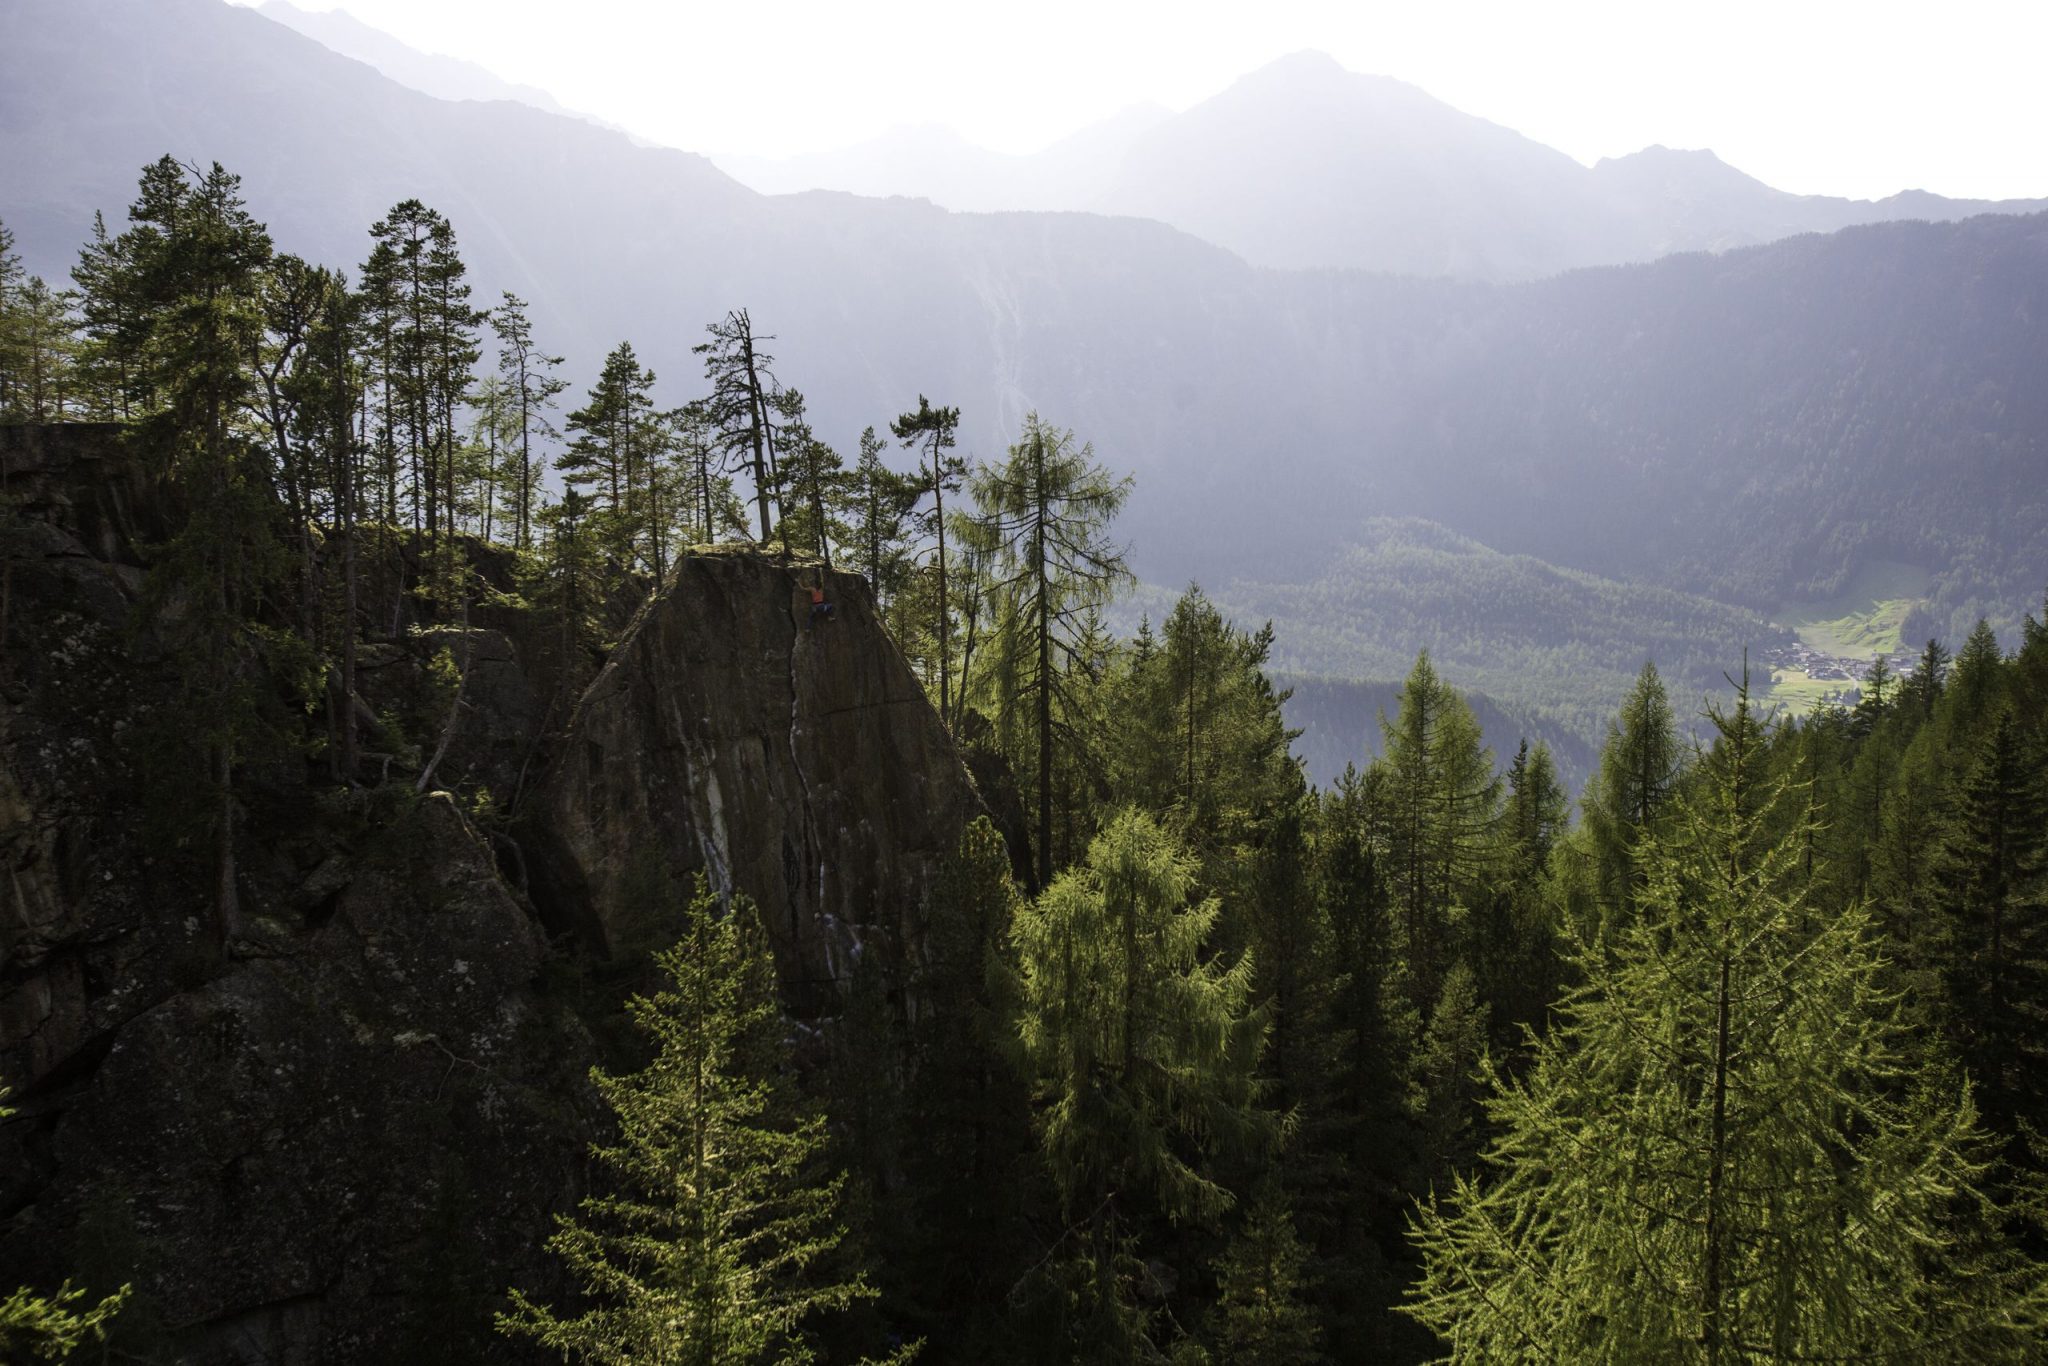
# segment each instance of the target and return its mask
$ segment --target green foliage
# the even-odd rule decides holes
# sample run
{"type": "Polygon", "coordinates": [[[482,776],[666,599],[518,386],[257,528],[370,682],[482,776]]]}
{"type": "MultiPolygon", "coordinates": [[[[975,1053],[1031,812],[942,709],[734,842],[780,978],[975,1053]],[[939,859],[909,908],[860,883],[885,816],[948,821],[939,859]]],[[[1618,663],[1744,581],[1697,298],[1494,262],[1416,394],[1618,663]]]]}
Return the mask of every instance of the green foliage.
{"type": "Polygon", "coordinates": [[[524,300],[508,290],[503,293],[500,305],[489,313],[489,322],[498,343],[498,386],[510,411],[511,421],[504,424],[505,468],[501,482],[501,505],[516,548],[525,551],[531,546],[533,521],[538,502],[541,464],[534,455],[534,441],[552,439],[558,435],[548,415],[568,382],[555,373],[564,358],[547,354],[534,339],[524,300]]]}
{"type": "Polygon", "coordinates": [[[573,436],[555,464],[568,486],[585,494],[591,507],[584,528],[602,549],[610,580],[638,568],[658,569],[666,536],[661,513],[660,429],[654,421],[650,394],[656,377],[640,365],[630,343],[622,343],[610,352],[585,406],[570,413],[565,421],[573,436]]]}
{"type": "MultiPolygon", "coordinates": [[[[977,652],[970,632],[960,697],[984,700],[993,716],[998,743],[1020,770],[1031,774],[1037,810],[1038,882],[1051,881],[1055,765],[1094,767],[1086,709],[1072,681],[1085,673],[1091,617],[1129,578],[1121,553],[1107,538],[1107,529],[1128,496],[1131,481],[1114,479],[1094,461],[1092,447],[1076,446],[1072,433],[1051,428],[1034,413],[1027,416],[1022,438],[1001,466],[976,469],[968,484],[974,510],[963,519],[962,543],[984,566],[991,606],[991,639],[977,652]],[[971,670],[978,653],[983,662],[979,672],[971,670]]],[[[911,433],[951,429],[928,409],[898,425],[911,433]]]]}
{"type": "Polygon", "coordinates": [[[813,1274],[843,1236],[836,1217],[843,1177],[820,1178],[814,1167],[826,1140],[823,1116],[794,1103],[780,1079],[779,1021],[766,942],[751,904],[741,899],[723,908],[700,881],[686,913],[684,937],[654,960],[669,985],[629,1003],[633,1019],[657,1051],[644,1071],[622,1077],[596,1070],[592,1080],[618,1120],[619,1139],[591,1150],[614,1188],[583,1200],[581,1217],[560,1216],[548,1247],[564,1260],[594,1303],[579,1312],[559,1312],[514,1289],[512,1310],[499,1317],[500,1330],[593,1362],[741,1363],[816,1359],[804,1327],[817,1314],[847,1307],[874,1294],[863,1279],[819,1279],[813,1274]]]}
{"type": "Polygon", "coordinates": [[[21,1288],[0,1301],[0,1355],[9,1360],[65,1360],[86,1340],[105,1341],[108,1322],[121,1308],[129,1293],[127,1287],[94,1305],[85,1305],[85,1292],[66,1283],[47,1298],[21,1288]]]}
{"type": "MultiPolygon", "coordinates": [[[[130,1298],[132,1287],[125,1285],[96,1304],[86,1305],[87,1293],[67,1281],[47,1297],[21,1287],[0,1300],[0,1360],[63,1360],[87,1340],[104,1343],[108,1335],[108,1323],[130,1298]]],[[[0,1119],[15,1113],[5,1103],[9,1092],[0,1086],[0,1119]]]]}
{"type": "Polygon", "coordinates": [[[1386,811],[1386,868],[1395,907],[1399,947],[1409,968],[1412,999],[1419,1012],[1431,1011],[1455,950],[1454,937],[1469,909],[1481,903],[1497,851],[1495,840],[1502,788],[1469,706],[1437,676],[1426,652],[1419,656],[1403,690],[1398,712],[1381,723],[1385,735],[1386,811]]]}
{"type": "Polygon", "coordinates": [[[1765,741],[1743,692],[1731,714],[1716,714],[1719,738],[1668,830],[1647,842],[1639,915],[1605,951],[1580,950],[1582,985],[1568,995],[1523,1084],[1496,1074],[1489,1177],[1459,1180],[1447,1197],[1423,1205],[1414,1230],[1425,1264],[1408,1310],[1444,1337],[1453,1362],[1526,1358],[1585,1361],[1812,1359],[2024,1360],[2037,1340],[2043,1303],[2040,1274],[1999,1243],[1972,1102],[1902,1022],[1867,909],[1820,916],[1803,891],[1797,841],[1772,827],[1783,810],[1800,811],[1799,795],[1768,771],[1765,741]]]}
{"type": "Polygon", "coordinates": [[[1301,1366],[1324,1359],[1319,1351],[1319,1329],[1303,1300],[1305,1255],[1284,1204],[1270,1188],[1251,1206],[1243,1227],[1216,1264],[1218,1290],[1211,1316],[1211,1335],[1216,1358],[1230,1366],[1301,1366]]]}
{"type": "Polygon", "coordinates": [[[1017,919],[1019,1035],[1041,1149],[1060,1197],[1072,1347],[1077,1360],[1152,1353],[1149,1317],[1137,1301],[1144,1270],[1135,1253],[1135,1232],[1149,1216],[1175,1223],[1212,1223],[1235,1202],[1213,1173],[1214,1159],[1256,1153],[1274,1134],[1272,1118],[1259,1107],[1255,1070],[1266,1029],[1265,1015],[1249,1006],[1254,967],[1248,955],[1228,967],[1207,953],[1220,911],[1214,900],[1189,906],[1194,866],[1149,816],[1131,810],[1112,819],[1091,845],[1086,864],[1064,873],[1017,919]]]}

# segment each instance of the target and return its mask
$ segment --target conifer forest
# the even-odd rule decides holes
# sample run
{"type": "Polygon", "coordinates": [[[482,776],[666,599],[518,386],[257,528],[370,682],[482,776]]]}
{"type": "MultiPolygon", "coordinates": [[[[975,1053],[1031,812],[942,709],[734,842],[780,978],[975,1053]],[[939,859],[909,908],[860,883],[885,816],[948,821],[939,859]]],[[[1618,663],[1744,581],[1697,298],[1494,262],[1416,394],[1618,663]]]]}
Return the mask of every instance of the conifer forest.
{"type": "Polygon", "coordinates": [[[0,215],[0,852],[0,1359],[7,1362],[1174,1363],[2020,1363],[2048,1361],[2048,602],[1965,626],[1923,609],[1837,688],[1788,690],[1790,626],[1703,597],[1495,564],[1423,523],[1373,523],[1381,542],[1283,602],[1308,634],[1227,607],[1259,597],[1151,578],[1127,514],[1155,477],[1066,413],[1026,410],[994,451],[944,365],[843,431],[832,361],[748,298],[581,355],[476,262],[462,212],[409,197],[360,227],[353,258],[313,260],[259,219],[259,175],[166,154],[91,223],[63,280],[33,268],[0,215]],[[1393,604],[1400,672],[1365,704],[1300,659],[1342,660],[1355,601],[1511,572],[1533,587],[1476,625],[1393,604]],[[1444,628],[1476,659],[1520,611],[1553,613],[1571,643],[1462,672],[1426,646],[1444,628]],[[1312,736],[1329,763],[1305,764],[1303,730],[1347,708],[1365,741],[1312,736]],[[1669,658],[1623,653],[1650,616],[1669,658]],[[1496,706],[1452,675],[1549,707],[1496,706]]]}

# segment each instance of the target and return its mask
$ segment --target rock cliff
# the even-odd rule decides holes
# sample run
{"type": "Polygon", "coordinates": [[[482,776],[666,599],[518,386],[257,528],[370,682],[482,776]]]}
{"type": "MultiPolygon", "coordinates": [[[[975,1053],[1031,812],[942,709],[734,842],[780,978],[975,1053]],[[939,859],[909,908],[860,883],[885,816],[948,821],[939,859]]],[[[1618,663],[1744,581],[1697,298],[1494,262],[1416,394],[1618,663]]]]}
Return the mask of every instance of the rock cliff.
{"type": "Polygon", "coordinates": [[[437,778],[470,795],[413,794],[409,780],[350,790],[301,753],[252,764],[241,785],[240,932],[224,944],[212,933],[207,862],[157,827],[181,780],[155,766],[148,737],[177,721],[177,685],[142,586],[161,499],[123,463],[110,428],[0,429],[5,609],[0,661],[0,1075],[20,1113],[0,1125],[0,1289],[76,1276],[100,1291],[133,1279],[139,1294],[121,1329],[148,1359],[200,1363],[525,1359],[488,1329],[508,1283],[546,1285],[555,1268],[538,1244],[583,1187],[585,1147],[604,1122],[585,1078],[602,1051],[590,1026],[612,1008],[590,984],[662,936],[676,882],[697,871],[764,906],[793,1011],[824,1014],[855,953],[914,951],[918,906],[936,862],[981,804],[958,756],[856,578],[739,551],[689,555],[597,669],[531,610],[499,604],[464,625],[427,620],[364,647],[364,694],[380,713],[420,706],[425,659],[447,645],[471,666],[464,724],[437,778]],[[835,615],[812,623],[807,588],[824,582],[835,615]],[[469,806],[485,786],[516,809],[480,815],[469,806]]]}
{"type": "Polygon", "coordinates": [[[595,909],[608,939],[633,907],[636,873],[652,862],[674,877],[702,872],[720,892],[746,891],[763,909],[790,1004],[801,1010],[818,1010],[861,951],[881,951],[900,962],[927,875],[981,805],[960,758],[908,665],[877,622],[866,585],[859,577],[741,551],[684,557],[665,592],[646,606],[577,708],[537,806],[532,834],[547,900],[595,909]],[[809,588],[823,585],[832,615],[813,616],[809,588]]]}

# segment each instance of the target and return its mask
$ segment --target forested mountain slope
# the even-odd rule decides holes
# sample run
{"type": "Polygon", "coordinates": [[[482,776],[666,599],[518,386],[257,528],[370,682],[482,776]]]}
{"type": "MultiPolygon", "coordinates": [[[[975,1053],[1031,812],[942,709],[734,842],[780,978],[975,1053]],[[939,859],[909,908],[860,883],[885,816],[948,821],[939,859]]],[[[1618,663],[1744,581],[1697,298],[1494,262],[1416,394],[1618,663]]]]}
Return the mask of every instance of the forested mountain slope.
{"type": "Polygon", "coordinates": [[[1951,225],[1896,224],[1507,287],[1405,281],[1367,274],[1268,273],[1158,224],[1071,214],[954,215],[914,202],[752,194],[696,156],[636,147],[620,135],[515,105],[434,102],[252,14],[206,0],[28,0],[9,9],[0,54],[0,209],[33,271],[61,276],[99,208],[118,217],[137,168],[167,150],[241,173],[255,213],[314,259],[348,265],[367,254],[364,229],[398,199],[417,195],[450,216],[485,296],[508,287],[533,300],[537,332],[586,376],[607,348],[628,337],[675,400],[692,394],[701,324],[743,304],[776,337],[781,377],[806,392],[817,430],[839,444],[923,390],[963,407],[965,447],[993,456],[1032,407],[1062,415],[1139,484],[1124,524],[1141,571],[1156,581],[1303,580],[1376,514],[1423,514],[1503,551],[1739,600],[1759,609],[1822,590],[1873,556],[1915,564],[1934,575],[1938,623],[1949,630],[1981,610],[2012,624],[2048,576],[2041,371],[2048,349],[2048,229],[2039,218],[1991,216],[1951,225]]]}

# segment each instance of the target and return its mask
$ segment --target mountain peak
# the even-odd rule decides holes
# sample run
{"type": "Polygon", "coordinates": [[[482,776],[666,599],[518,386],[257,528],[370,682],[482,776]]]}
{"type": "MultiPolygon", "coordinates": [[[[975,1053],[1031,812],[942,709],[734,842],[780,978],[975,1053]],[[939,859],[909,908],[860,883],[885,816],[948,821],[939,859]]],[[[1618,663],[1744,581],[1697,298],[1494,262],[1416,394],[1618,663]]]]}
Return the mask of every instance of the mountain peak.
{"type": "Polygon", "coordinates": [[[1230,88],[1234,90],[1297,91],[1304,89],[1328,89],[1371,79],[1349,70],[1328,53],[1314,49],[1303,49],[1282,56],[1237,78],[1230,88]]]}

